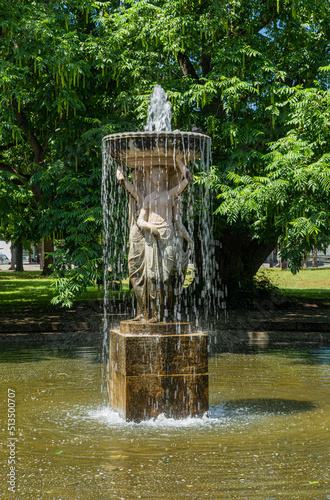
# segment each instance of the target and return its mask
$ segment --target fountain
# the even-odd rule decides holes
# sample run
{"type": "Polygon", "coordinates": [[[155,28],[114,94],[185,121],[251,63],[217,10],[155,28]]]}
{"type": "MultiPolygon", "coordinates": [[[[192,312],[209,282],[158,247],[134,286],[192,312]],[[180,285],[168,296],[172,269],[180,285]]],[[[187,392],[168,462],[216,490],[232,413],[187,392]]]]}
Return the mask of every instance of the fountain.
{"type": "MultiPolygon", "coordinates": [[[[202,416],[208,409],[208,372],[207,335],[200,332],[193,332],[191,322],[182,320],[180,300],[189,260],[193,260],[192,221],[187,218],[188,230],[183,223],[181,195],[192,182],[193,176],[187,166],[194,168],[198,161],[203,174],[207,174],[211,141],[207,135],[200,133],[170,131],[171,110],[164,91],[157,85],[150,101],[148,121],[144,132],[132,132],[109,135],[103,138],[103,205],[112,212],[105,210],[104,221],[106,232],[109,236],[109,221],[115,218],[114,208],[118,209],[121,192],[115,196],[115,177],[129,197],[128,205],[129,237],[128,270],[137,305],[135,317],[120,323],[120,329],[112,329],[110,333],[110,380],[109,393],[111,406],[127,419],[137,421],[163,414],[171,417],[202,416]]],[[[205,253],[205,269],[209,271],[207,238],[203,238],[205,253]]],[[[109,256],[109,238],[106,239],[106,256],[109,256]]],[[[209,226],[205,218],[206,235],[209,226]]],[[[208,216],[208,211],[204,207],[204,215],[208,216]]],[[[126,223],[119,223],[121,230],[126,223]]],[[[205,279],[206,284],[210,285],[210,279],[205,279]]],[[[188,200],[188,207],[194,201],[188,200]]]]}
{"type": "MultiPolygon", "coordinates": [[[[99,389],[101,381],[98,329],[82,332],[77,328],[62,334],[56,327],[54,334],[37,332],[6,333],[6,322],[1,321],[0,377],[1,399],[0,410],[2,463],[1,467],[0,498],[20,497],[25,499],[52,498],[71,500],[109,498],[175,500],[188,498],[201,499],[329,499],[330,394],[329,371],[330,361],[329,330],[327,322],[299,322],[302,331],[297,332],[296,311],[290,323],[290,334],[280,326],[292,314],[290,310],[269,334],[269,343],[258,345],[242,335],[241,321],[236,322],[238,329],[229,337],[223,328],[209,328],[210,409],[208,417],[178,419],[162,417],[147,419],[155,407],[146,403],[147,413],[127,414],[127,419],[146,420],[139,423],[125,420],[110,408],[99,389]],[[12,429],[13,417],[17,425],[12,429]]],[[[164,320],[153,322],[150,308],[149,316],[131,322],[136,329],[143,324],[143,332],[116,336],[126,344],[112,343],[111,375],[121,381],[128,397],[131,384],[140,377],[137,372],[144,362],[143,376],[148,390],[157,387],[157,376],[163,378],[189,354],[181,348],[190,338],[190,328],[195,331],[200,307],[198,301],[186,311],[186,288],[179,301],[176,292],[172,311],[165,315],[165,307],[156,309],[164,320]],[[143,339],[134,365],[120,367],[134,347],[134,337],[143,339]],[[153,348],[163,352],[162,365],[147,367],[147,357],[154,361],[153,348]],[[158,326],[164,329],[163,336],[149,332],[158,326]],[[172,335],[177,335],[177,344],[166,344],[172,335]],[[183,322],[192,323],[184,334],[183,322]],[[123,347],[127,356],[118,357],[123,347]]],[[[116,179],[117,164],[130,183],[140,169],[115,162],[110,155],[121,144],[119,139],[104,148],[105,167],[104,172],[103,199],[106,203],[105,228],[117,238],[122,237],[122,252],[107,239],[105,243],[106,254],[114,258],[111,262],[111,279],[120,279],[125,272],[126,242],[136,229],[126,223],[127,204],[134,208],[132,197],[126,200],[116,179]]],[[[206,276],[212,276],[212,259],[207,259],[209,246],[203,244],[209,227],[205,222],[208,213],[205,208],[201,213],[202,221],[199,225],[206,276]]],[[[188,235],[192,234],[192,203],[179,212],[188,235]]],[[[188,145],[188,134],[183,133],[184,149],[183,163],[191,170],[191,163],[186,162],[188,155],[199,156],[188,145]]],[[[203,154],[206,138],[197,136],[193,141],[203,154]]],[[[211,281],[206,281],[205,294],[216,294],[211,281]]],[[[193,202],[191,184],[181,194],[193,202]]],[[[116,314],[120,308],[109,303],[110,314],[116,314]]],[[[194,262],[194,248],[189,248],[189,262],[194,262]]],[[[157,135],[168,138],[175,134],[166,131],[157,135]]],[[[129,315],[135,318],[143,310],[143,306],[129,315]]],[[[189,358],[186,362],[187,371],[196,360],[189,358]]],[[[155,403],[169,403],[164,394],[155,403]]],[[[183,254],[190,243],[183,237],[183,254]]],[[[207,167],[201,154],[200,171],[207,167]]],[[[172,379],[184,381],[173,371],[172,379]]],[[[122,310],[123,315],[128,313],[127,302],[122,310]]],[[[131,139],[129,135],[121,141],[125,144],[131,139]]],[[[186,371],[186,380],[195,373],[186,371]]],[[[197,190],[197,201],[204,199],[197,190]]],[[[251,310],[250,323],[256,312],[251,310]]],[[[169,391],[177,388],[169,385],[169,391]]]]}

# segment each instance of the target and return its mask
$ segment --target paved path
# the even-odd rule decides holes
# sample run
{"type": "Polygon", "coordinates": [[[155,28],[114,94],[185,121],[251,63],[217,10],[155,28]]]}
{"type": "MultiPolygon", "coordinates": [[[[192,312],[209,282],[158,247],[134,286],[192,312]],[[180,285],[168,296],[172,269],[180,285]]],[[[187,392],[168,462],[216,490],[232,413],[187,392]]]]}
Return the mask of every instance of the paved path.
{"type": "MultiPolygon", "coordinates": [[[[40,271],[40,264],[24,264],[23,267],[24,271],[40,271]]],[[[5,272],[12,271],[8,268],[11,267],[7,264],[0,264],[0,272],[3,271],[7,271],[5,272]]]]}
{"type": "MultiPolygon", "coordinates": [[[[230,311],[225,319],[214,321],[212,325],[205,325],[201,329],[209,332],[211,352],[223,346],[227,348],[248,345],[264,347],[295,343],[309,343],[321,345],[330,345],[330,310],[314,307],[283,311],[230,311]]],[[[102,328],[103,315],[101,302],[93,302],[77,306],[74,310],[64,310],[60,308],[51,308],[47,311],[37,311],[29,310],[19,311],[14,314],[2,314],[0,321],[0,343],[24,341],[30,344],[53,342],[95,344],[101,342],[103,337],[102,328]]],[[[127,308],[129,304],[121,303],[121,309],[114,310],[110,315],[109,322],[114,319],[116,323],[132,315],[127,308]]]]}

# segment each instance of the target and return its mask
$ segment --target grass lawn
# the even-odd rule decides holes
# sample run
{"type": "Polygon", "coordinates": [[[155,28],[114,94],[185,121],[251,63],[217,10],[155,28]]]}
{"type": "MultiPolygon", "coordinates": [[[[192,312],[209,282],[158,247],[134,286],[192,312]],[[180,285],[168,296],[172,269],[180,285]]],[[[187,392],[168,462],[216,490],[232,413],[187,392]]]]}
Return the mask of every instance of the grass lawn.
{"type": "Polygon", "coordinates": [[[321,268],[313,268],[303,269],[294,276],[290,271],[272,268],[264,268],[258,271],[258,276],[266,276],[271,282],[282,290],[285,294],[299,298],[306,299],[319,299],[330,300],[330,268],[319,267],[321,268]]]}
{"type": "Polygon", "coordinates": [[[17,309],[29,305],[38,305],[49,303],[53,297],[53,293],[50,285],[52,280],[48,277],[41,276],[41,271],[10,272],[0,271],[0,310],[5,312],[9,309],[17,309]]]}
{"type": "MultiPolygon", "coordinates": [[[[54,295],[51,286],[52,281],[50,277],[41,276],[41,271],[26,271],[21,273],[0,271],[0,312],[7,312],[10,310],[18,310],[24,307],[51,306],[50,302],[54,295]]],[[[321,299],[330,301],[330,268],[321,268],[301,270],[298,274],[292,275],[290,271],[283,271],[279,269],[271,268],[265,268],[258,271],[258,276],[264,276],[270,279],[271,282],[282,290],[285,294],[306,300],[321,299]]],[[[87,288],[87,293],[79,299],[79,303],[85,300],[103,300],[103,292],[97,292],[97,286],[87,288]]],[[[130,294],[128,287],[128,279],[123,284],[121,292],[110,292],[113,298],[121,298],[130,294]]]]}
{"type": "MultiPolygon", "coordinates": [[[[0,271],[0,311],[6,312],[10,309],[13,310],[28,306],[43,306],[50,305],[50,302],[54,295],[51,285],[52,281],[50,277],[42,276],[40,271],[9,272],[0,271]]],[[[103,292],[98,292],[96,284],[94,287],[88,287],[87,292],[79,300],[79,302],[86,300],[103,300],[103,292]]],[[[122,292],[109,292],[114,297],[118,297],[129,294],[128,287],[128,283],[123,283],[122,292]]]]}

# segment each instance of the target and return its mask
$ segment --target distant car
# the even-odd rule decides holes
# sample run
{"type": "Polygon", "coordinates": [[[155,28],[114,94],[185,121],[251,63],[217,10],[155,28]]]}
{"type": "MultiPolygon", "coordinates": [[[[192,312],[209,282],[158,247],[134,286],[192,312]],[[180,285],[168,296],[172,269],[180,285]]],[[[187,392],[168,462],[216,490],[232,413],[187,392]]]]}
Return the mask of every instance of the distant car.
{"type": "Polygon", "coordinates": [[[23,264],[28,264],[29,262],[29,256],[25,255],[23,255],[23,264]]]}
{"type": "Polygon", "coordinates": [[[11,262],[9,258],[4,254],[0,254],[0,264],[10,264],[11,262]]]}

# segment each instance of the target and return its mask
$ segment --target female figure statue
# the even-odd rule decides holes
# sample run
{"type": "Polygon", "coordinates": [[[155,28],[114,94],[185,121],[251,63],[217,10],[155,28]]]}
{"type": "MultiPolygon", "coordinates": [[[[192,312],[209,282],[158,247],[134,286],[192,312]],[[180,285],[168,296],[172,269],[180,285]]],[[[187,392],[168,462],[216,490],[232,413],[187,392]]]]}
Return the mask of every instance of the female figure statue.
{"type": "Polygon", "coordinates": [[[180,214],[176,212],[176,199],[192,181],[192,175],[182,162],[176,160],[184,179],[171,189],[168,189],[167,171],[162,166],[152,167],[151,176],[154,190],[144,198],[143,204],[136,225],[145,233],[145,252],[146,296],[146,315],[149,322],[156,322],[170,320],[175,301],[175,290],[179,288],[183,273],[187,263],[187,255],[184,256],[182,240],[186,239],[190,244],[192,241],[182,223],[180,214]]]}
{"type": "Polygon", "coordinates": [[[128,264],[130,280],[137,300],[137,314],[134,320],[154,322],[170,320],[172,315],[175,302],[175,293],[183,283],[188,262],[188,251],[183,252],[183,239],[187,240],[189,245],[193,243],[186,229],[182,223],[180,211],[178,207],[178,197],[193,179],[192,175],[181,161],[177,159],[177,164],[184,179],[171,189],[168,188],[167,170],[162,166],[151,167],[151,178],[144,181],[152,181],[151,193],[144,197],[136,185],[136,182],[132,183],[125,178],[122,168],[118,167],[116,174],[117,179],[130,195],[130,210],[129,223],[130,227],[128,264]]]}

